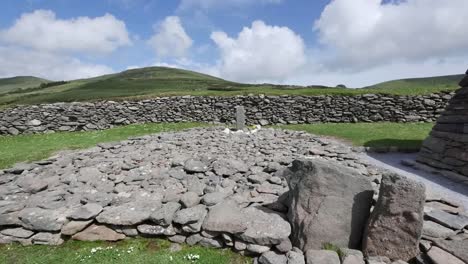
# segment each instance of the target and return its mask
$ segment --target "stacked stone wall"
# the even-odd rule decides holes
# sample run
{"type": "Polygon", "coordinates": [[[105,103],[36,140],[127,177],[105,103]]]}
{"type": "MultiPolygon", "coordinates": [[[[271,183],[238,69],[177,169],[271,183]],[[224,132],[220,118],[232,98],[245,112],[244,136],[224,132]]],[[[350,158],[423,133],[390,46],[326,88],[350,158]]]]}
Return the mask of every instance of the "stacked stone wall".
{"type": "Polygon", "coordinates": [[[421,96],[394,96],[370,94],[355,96],[247,96],[225,97],[194,97],[190,96],[157,98],[149,100],[116,102],[108,101],[102,101],[90,103],[60,103],[31,106],[21,106],[0,110],[0,134],[8,134],[15,135],[20,134],[109,129],[114,126],[139,123],[176,122],[191,122],[235,123],[235,106],[245,106],[247,117],[247,125],[259,124],[263,125],[280,124],[297,124],[323,122],[345,123],[358,122],[435,122],[440,113],[444,110],[453,93],[447,92],[421,96]]]}

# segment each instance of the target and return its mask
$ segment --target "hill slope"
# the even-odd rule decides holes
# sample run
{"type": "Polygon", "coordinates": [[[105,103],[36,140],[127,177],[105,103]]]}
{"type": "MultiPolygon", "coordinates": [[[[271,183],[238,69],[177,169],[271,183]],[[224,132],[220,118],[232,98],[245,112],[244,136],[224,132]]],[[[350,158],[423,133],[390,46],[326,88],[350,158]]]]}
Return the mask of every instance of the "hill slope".
{"type": "Polygon", "coordinates": [[[450,91],[458,88],[457,82],[464,76],[459,75],[399,80],[382,83],[359,89],[334,88],[323,86],[309,86],[305,87],[284,85],[260,84],[245,84],[227,81],[216,77],[191,71],[164,67],[151,67],[147,68],[128,70],[120,73],[101,76],[93,78],[72,81],[65,84],[48,87],[39,87],[14,91],[9,93],[0,94],[0,108],[11,105],[79,101],[110,100],[137,99],[148,98],[160,96],[188,95],[201,96],[227,96],[253,94],[282,95],[353,95],[369,93],[375,93],[399,95],[407,95],[426,94],[443,91],[450,91]]]}
{"type": "Polygon", "coordinates": [[[395,80],[380,83],[370,86],[364,88],[368,89],[384,89],[388,90],[395,89],[424,89],[451,88],[458,87],[459,81],[466,75],[460,74],[462,75],[454,75],[440,76],[421,78],[414,78],[395,80]]]}
{"type": "Polygon", "coordinates": [[[42,83],[46,83],[51,81],[44,79],[31,76],[16,76],[18,77],[6,78],[0,78],[0,93],[4,93],[20,89],[25,89],[39,86],[42,83]]]}

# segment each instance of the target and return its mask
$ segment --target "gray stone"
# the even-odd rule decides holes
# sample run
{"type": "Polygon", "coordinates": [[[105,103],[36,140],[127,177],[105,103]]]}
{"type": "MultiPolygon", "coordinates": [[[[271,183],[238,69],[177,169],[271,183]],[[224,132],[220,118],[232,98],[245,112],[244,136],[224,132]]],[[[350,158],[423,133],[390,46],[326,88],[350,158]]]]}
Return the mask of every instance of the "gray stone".
{"type": "Polygon", "coordinates": [[[286,255],[287,259],[287,263],[290,264],[305,264],[305,258],[302,252],[289,251],[286,255]]]}
{"type": "Polygon", "coordinates": [[[243,232],[247,230],[247,224],[244,219],[243,215],[240,209],[235,202],[229,201],[217,205],[209,209],[209,212],[203,223],[203,229],[209,231],[220,232],[224,232],[232,234],[238,234],[243,232]]]}
{"type": "Polygon", "coordinates": [[[239,172],[245,172],[249,171],[247,165],[243,162],[238,160],[228,159],[219,159],[212,163],[213,169],[217,175],[224,176],[231,176],[239,172]]]}
{"type": "Polygon", "coordinates": [[[81,231],[91,224],[94,221],[92,220],[89,220],[85,221],[71,221],[65,224],[62,228],[61,232],[64,236],[65,235],[71,236],[81,231]]]}
{"type": "Polygon", "coordinates": [[[35,233],[31,231],[26,229],[20,228],[7,228],[9,229],[4,229],[0,231],[1,234],[18,238],[22,238],[24,239],[29,238],[35,233]]]}
{"type": "Polygon", "coordinates": [[[344,256],[342,256],[342,264],[365,264],[364,256],[363,256],[362,252],[358,250],[348,249],[341,249],[344,254],[344,256]]]}
{"type": "Polygon", "coordinates": [[[264,253],[259,257],[259,259],[258,260],[260,264],[287,264],[288,259],[287,258],[285,255],[279,254],[273,251],[269,251],[264,253]]]}
{"type": "Polygon", "coordinates": [[[168,237],[168,240],[175,243],[179,243],[180,244],[185,243],[186,239],[186,237],[182,235],[176,235],[168,237]]]}
{"type": "Polygon", "coordinates": [[[170,202],[166,204],[165,204],[158,210],[152,213],[150,217],[150,220],[155,223],[159,225],[165,226],[169,226],[172,222],[175,214],[181,207],[180,203],[170,202]]]}
{"type": "Polygon", "coordinates": [[[402,260],[407,261],[417,256],[419,252],[419,241],[422,235],[423,221],[423,211],[425,199],[425,185],[392,173],[387,173],[383,175],[379,194],[379,198],[371,215],[368,226],[364,235],[363,248],[365,255],[370,256],[386,256],[393,260],[402,260]]]}
{"type": "Polygon", "coordinates": [[[468,245],[468,239],[463,239],[465,240],[435,240],[434,242],[437,246],[454,255],[465,262],[466,263],[468,263],[468,249],[467,251],[468,245]]]}
{"type": "Polygon", "coordinates": [[[192,192],[188,192],[184,194],[183,194],[180,201],[185,208],[189,208],[199,204],[200,200],[199,196],[196,193],[192,192]]]}
{"type": "Polygon", "coordinates": [[[186,172],[193,173],[205,172],[208,170],[208,166],[199,160],[189,159],[184,163],[184,168],[186,172]]]}
{"type": "Polygon", "coordinates": [[[245,128],[246,119],[245,114],[245,108],[242,106],[237,106],[236,109],[236,129],[239,130],[244,130],[245,128]]]}
{"type": "Polygon", "coordinates": [[[369,180],[350,169],[331,162],[317,160],[311,161],[302,161],[296,160],[287,176],[289,180],[290,192],[289,210],[288,217],[293,229],[291,239],[294,245],[304,250],[313,249],[321,249],[324,243],[331,243],[342,247],[359,248],[361,243],[363,231],[368,217],[373,195],[373,190],[369,180]]]}
{"type": "Polygon", "coordinates": [[[41,231],[49,231],[51,232],[56,231],[60,231],[63,224],[63,222],[59,221],[59,217],[55,211],[36,208],[26,208],[19,213],[19,218],[23,227],[30,230],[41,231]]]}
{"type": "Polygon", "coordinates": [[[288,251],[292,250],[293,247],[291,242],[290,239],[285,239],[287,240],[283,240],[280,244],[276,245],[276,249],[280,252],[283,253],[287,253],[288,251]]]}
{"type": "Polygon", "coordinates": [[[468,217],[463,215],[454,215],[441,210],[433,210],[431,211],[426,213],[426,217],[431,220],[445,226],[456,230],[460,230],[467,226],[468,226],[468,217]]]}
{"type": "Polygon", "coordinates": [[[204,238],[199,234],[194,234],[192,235],[188,237],[187,236],[186,242],[187,244],[192,246],[196,244],[204,238]]]}
{"type": "Polygon", "coordinates": [[[337,253],[333,251],[325,250],[315,250],[311,249],[306,251],[306,263],[309,264],[340,264],[341,262],[337,253]]]}
{"type": "Polygon", "coordinates": [[[466,263],[451,254],[445,251],[438,247],[434,246],[426,253],[434,264],[449,264],[447,263],[454,264],[464,264],[466,263]]]}
{"type": "Polygon", "coordinates": [[[226,195],[225,193],[219,192],[212,192],[214,193],[209,193],[204,195],[202,200],[203,204],[207,205],[208,206],[212,206],[217,204],[221,202],[225,199],[226,195]]]}
{"type": "Polygon", "coordinates": [[[432,238],[444,238],[444,239],[451,236],[455,234],[455,231],[452,230],[434,222],[430,221],[424,221],[423,228],[423,236],[426,236],[432,238]]]}
{"type": "Polygon", "coordinates": [[[48,182],[45,181],[40,179],[37,179],[33,177],[26,177],[18,181],[18,185],[26,192],[34,194],[44,190],[48,188],[48,182]]]}
{"type": "Polygon", "coordinates": [[[41,232],[43,233],[38,233],[31,238],[32,243],[38,245],[50,245],[55,246],[63,244],[64,240],[61,238],[60,234],[56,233],[49,233],[41,232]]]}
{"type": "Polygon", "coordinates": [[[206,214],[206,207],[203,205],[197,205],[197,206],[177,211],[174,217],[173,222],[184,225],[198,222],[203,221],[202,217],[206,214]]]}
{"type": "Polygon", "coordinates": [[[154,225],[142,224],[144,225],[139,225],[137,228],[140,233],[147,235],[159,236],[162,235],[168,236],[172,236],[176,235],[176,233],[175,229],[171,226],[164,227],[162,226],[154,225]]]}
{"type": "Polygon", "coordinates": [[[220,239],[215,239],[203,237],[198,243],[200,245],[205,247],[214,248],[222,248],[224,244],[223,243],[220,239]]]}
{"type": "Polygon", "coordinates": [[[252,244],[247,244],[246,250],[254,254],[262,254],[270,250],[270,247],[268,246],[252,244]]]}
{"type": "Polygon", "coordinates": [[[102,212],[103,208],[101,205],[93,203],[89,203],[87,204],[82,206],[73,211],[68,217],[69,218],[75,220],[87,220],[91,219],[95,217],[100,213],[102,212]]]}
{"type": "Polygon", "coordinates": [[[102,224],[119,225],[125,226],[138,224],[143,222],[149,219],[152,212],[149,208],[145,208],[140,205],[130,203],[119,206],[115,206],[105,207],[104,209],[96,218],[97,221],[102,224]]]}
{"type": "Polygon", "coordinates": [[[246,242],[262,245],[276,245],[288,238],[291,233],[291,225],[283,217],[276,212],[264,207],[249,207],[241,210],[241,215],[245,218],[244,222],[247,226],[247,230],[238,236],[246,242]]]}
{"type": "Polygon", "coordinates": [[[124,234],[117,233],[117,232],[105,226],[93,224],[84,230],[72,236],[72,239],[76,240],[85,241],[116,241],[121,240],[125,238],[124,234]]]}

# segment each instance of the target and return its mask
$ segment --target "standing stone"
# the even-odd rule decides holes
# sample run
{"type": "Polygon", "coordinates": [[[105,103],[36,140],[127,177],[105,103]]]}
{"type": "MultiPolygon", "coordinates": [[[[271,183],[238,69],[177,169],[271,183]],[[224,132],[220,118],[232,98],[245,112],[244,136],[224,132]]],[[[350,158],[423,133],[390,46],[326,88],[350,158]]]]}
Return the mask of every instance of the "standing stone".
{"type": "Polygon", "coordinates": [[[242,106],[237,106],[236,109],[236,129],[239,130],[243,130],[245,129],[246,121],[245,112],[245,108],[242,106]]]}
{"type": "Polygon", "coordinates": [[[372,185],[369,180],[350,169],[334,163],[316,160],[310,161],[303,161],[295,160],[290,170],[286,174],[290,188],[289,212],[288,217],[293,229],[291,238],[293,245],[305,251],[312,249],[320,250],[327,242],[338,246],[357,249],[361,246],[362,234],[369,216],[373,193],[372,185]]]}
{"type": "Polygon", "coordinates": [[[383,175],[380,190],[380,195],[371,216],[364,236],[363,247],[364,254],[368,256],[385,256],[393,260],[403,260],[408,261],[417,256],[419,252],[418,246],[422,234],[423,222],[423,213],[425,198],[425,187],[423,184],[413,181],[394,173],[387,173],[383,175]]]}

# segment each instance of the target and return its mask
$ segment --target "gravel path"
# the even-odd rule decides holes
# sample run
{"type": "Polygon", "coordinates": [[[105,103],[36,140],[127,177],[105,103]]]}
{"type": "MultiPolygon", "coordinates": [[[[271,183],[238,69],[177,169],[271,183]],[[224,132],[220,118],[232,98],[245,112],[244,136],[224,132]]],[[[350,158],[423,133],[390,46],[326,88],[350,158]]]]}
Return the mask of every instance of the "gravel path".
{"type": "Polygon", "coordinates": [[[369,153],[367,154],[363,154],[371,164],[393,171],[410,178],[421,182],[425,184],[427,189],[426,193],[428,197],[440,197],[463,204],[466,209],[468,209],[468,184],[458,183],[448,178],[435,174],[430,173],[405,166],[401,164],[401,160],[415,160],[417,154],[391,153],[369,153]]]}

